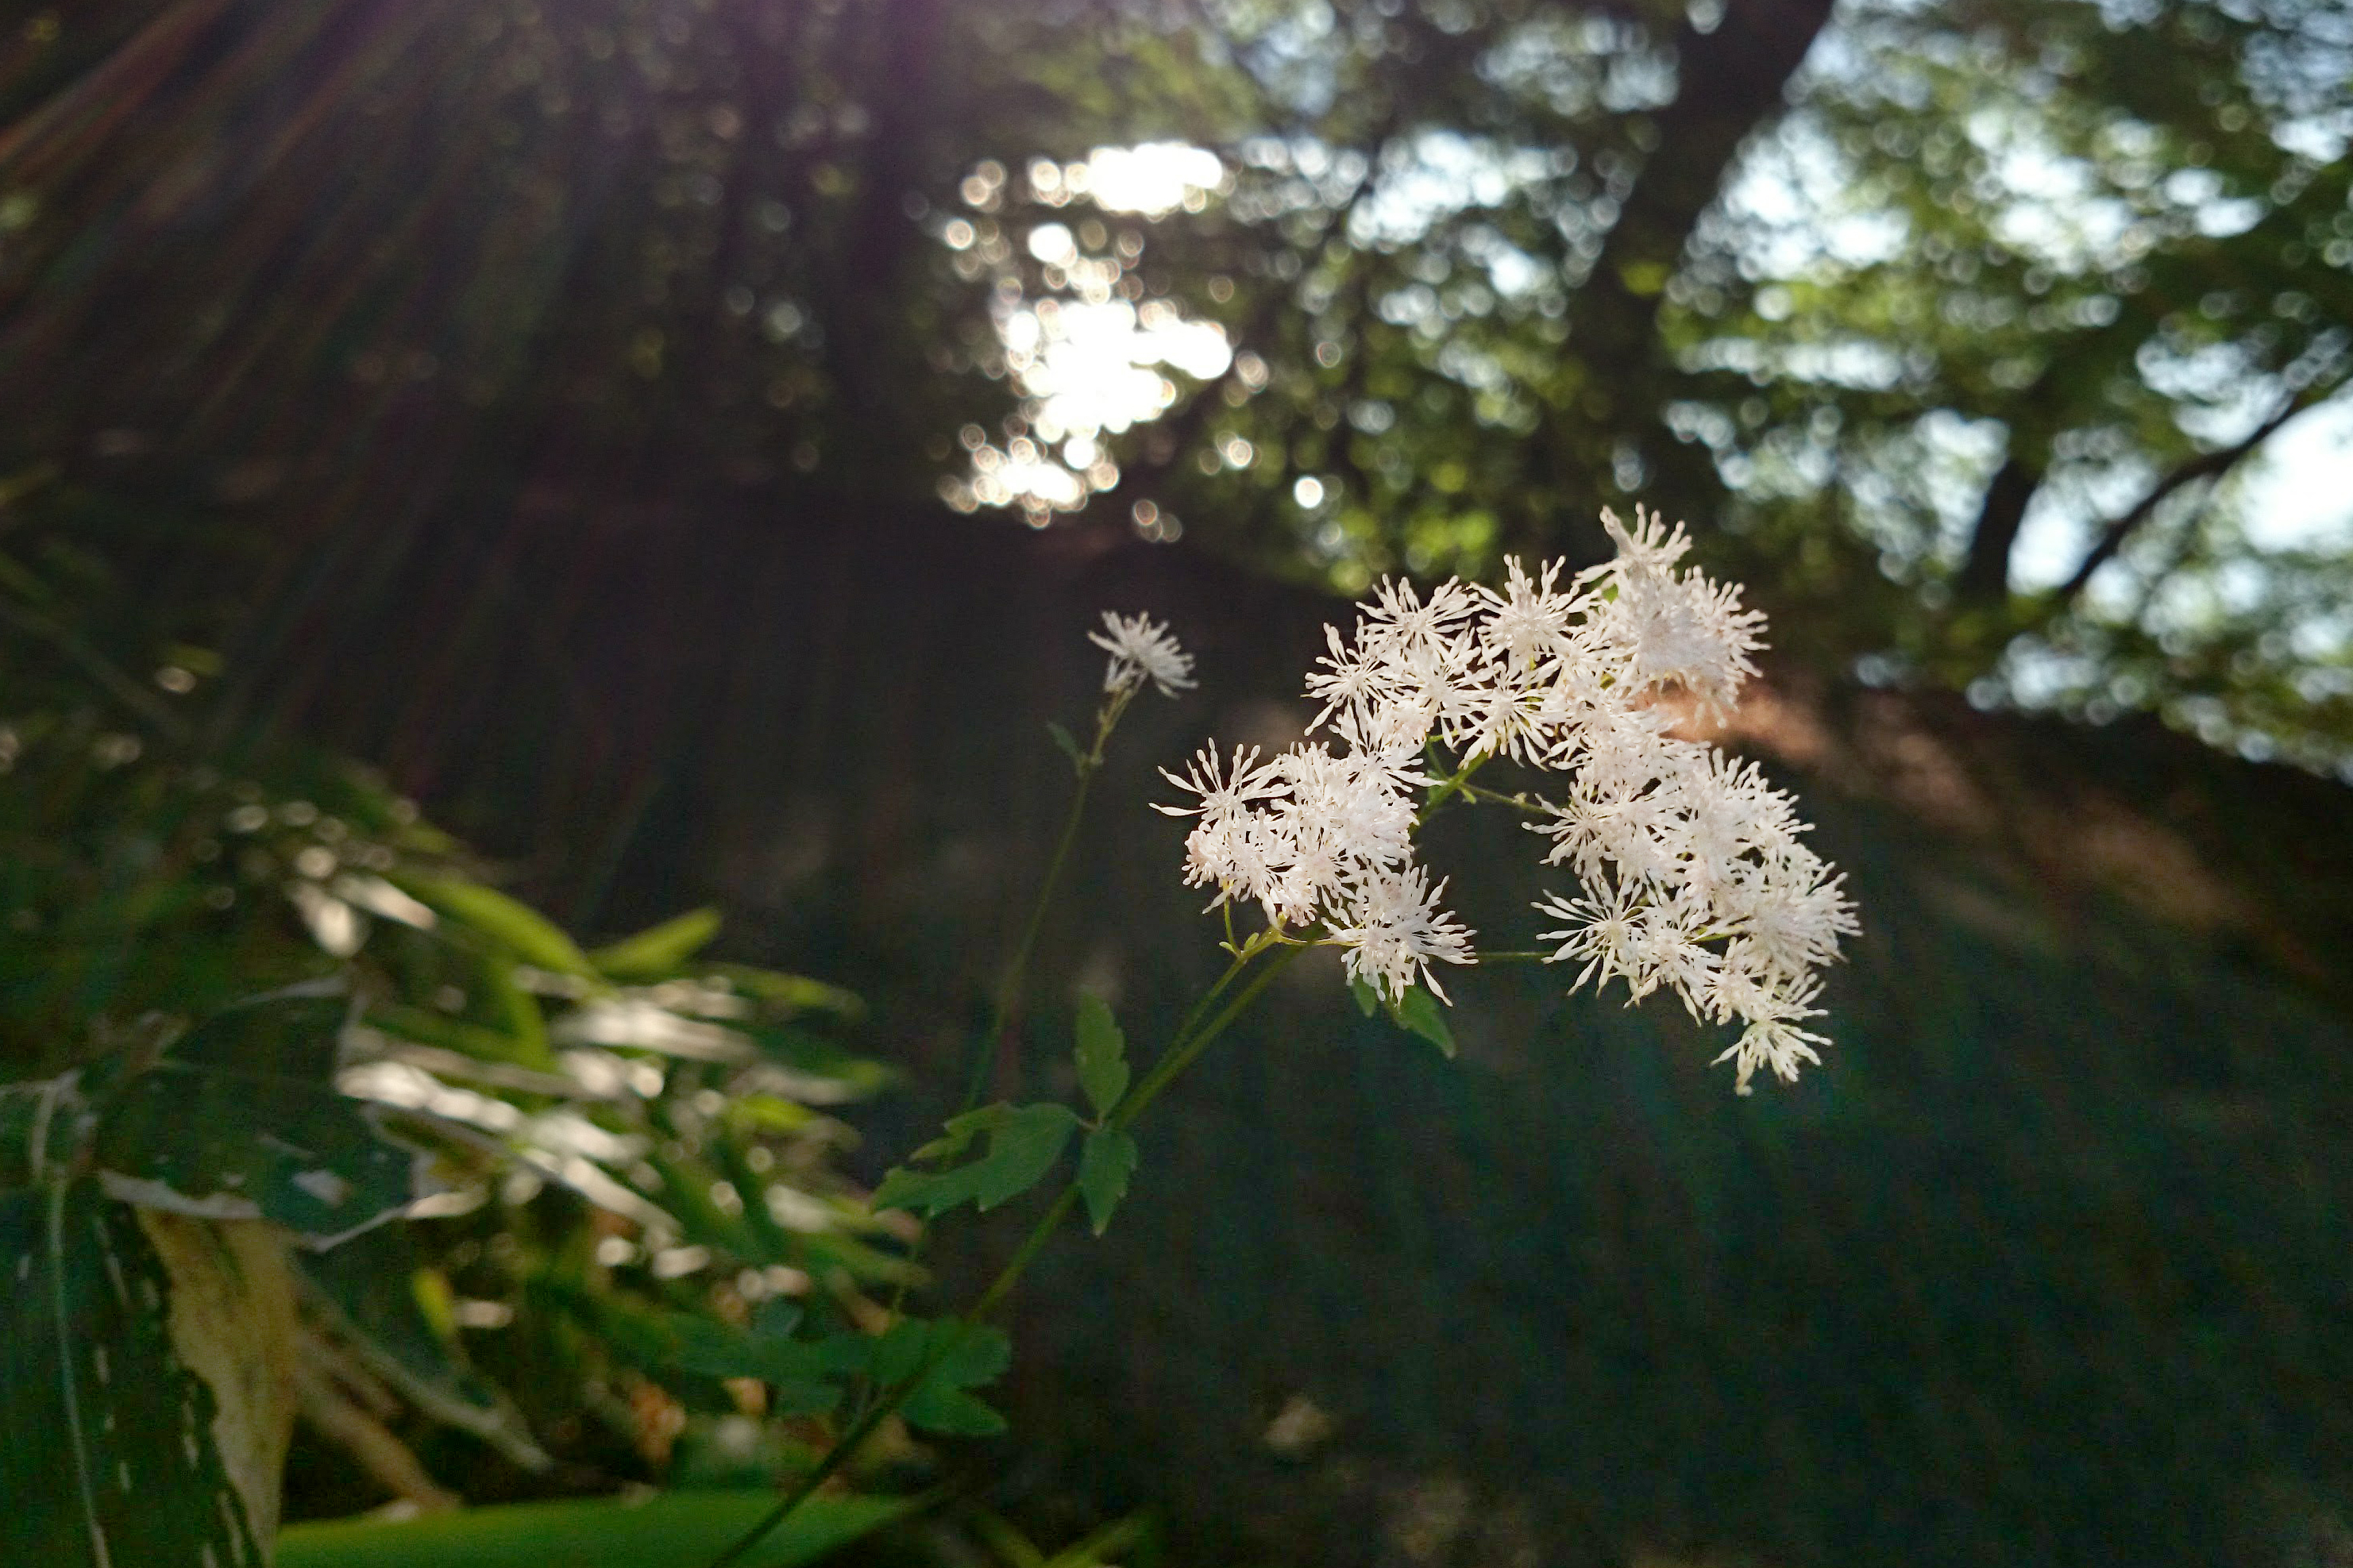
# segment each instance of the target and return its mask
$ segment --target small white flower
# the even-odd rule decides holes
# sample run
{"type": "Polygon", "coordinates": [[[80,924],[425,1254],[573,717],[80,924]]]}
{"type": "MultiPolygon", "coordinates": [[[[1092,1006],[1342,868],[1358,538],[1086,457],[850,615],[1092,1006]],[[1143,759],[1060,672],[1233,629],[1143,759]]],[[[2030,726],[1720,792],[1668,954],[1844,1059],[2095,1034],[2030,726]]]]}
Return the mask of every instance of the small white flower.
{"type": "Polygon", "coordinates": [[[1736,1092],[1744,1096],[1751,1093],[1750,1079],[1760,1066],[1767,1068],[1784,1083],[1796,1081],[1800,1061],[1820,1065],[1820,1058],[1812,1046],[1831,1044],[1825,1037],[1798,1027],[1796,1020],[1819,1016],[1819,1011],[1791,1002],[1777,1014],[1751,1020],[1735,1044],[1714,1059],[1717,1064],[1730,1059],[1736,1063],[1736,1092]]]}
{"type": "Polygon", "coordinates": [[[1349,977],[1370,983],[1394,1001],[1400,1001],[1419,980],[1443,1001],[1444,995],[1429,967],[1433,961],[1464,965],[1474,962],[1470,947],[1471,932],[1437,904],[1446,883],[1430,888],[1421,868],[1415,867],[1399,871],[1377,871],[1354,888],[1342,917],[1350,923],[1332,927],[1330,937],[1344,948],[1344,966],[1349,977]]]}
{"type": "Polygon", "coordinates": [[[1156,624],[1142,614],[1126,617],[1109,611],[1103,613],[1106,631],[1088,633],[1090,641],[1111,654],[1102,689],[1110,696],[1132,691],[1148,678],[1164,696],[1174,697],[1178,690],[1193,689],[1193,658],[1183,651],[1165,624],[1156,624]]]}

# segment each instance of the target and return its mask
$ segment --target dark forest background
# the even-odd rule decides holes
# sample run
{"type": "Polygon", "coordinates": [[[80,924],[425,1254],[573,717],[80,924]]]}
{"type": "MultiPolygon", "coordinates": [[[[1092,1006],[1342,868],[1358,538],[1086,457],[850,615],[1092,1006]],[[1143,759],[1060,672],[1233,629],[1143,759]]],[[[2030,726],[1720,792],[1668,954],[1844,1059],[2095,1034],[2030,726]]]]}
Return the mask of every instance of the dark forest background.
{"type": "MultiPolygon", "coordinates": [[[[1013,1436],[986,1453],[995,1497],[1044,1531],[1155,1508],[1178,1562],[2337,1563],[2353,1533],[2353,451],[2338,444],[2353,355],[2353,18],[2324,0],[91,0],[0,7],[0,829],[22,866],[85,798],[41,783],[40,746],[266,773],[325,755],[367,763],[571,928],[617,935],[703,901],[727,911],[729,955],[824,976],[869,999],[860,1047],[907,1076],[861,1118],[870,1178],[946,1109],[1068,788],[1043,721],[1082,717],[1101,670],[1082,633],[1106,606],[1165,616],[1199,657],[1200,691],[1129,718],[1037,985],[1041,1024],[994,1063],[999,1092],[1051,1089],[1073,988],[1112,994],[1141,1039],[1216,968],[1153,777],[1208,736],[1281,742],[1324,624],[1379,574],[1493,575],[1506,553],[1599,557],[1599,508],[1657,507],[1774,617],[1767,678],[1729,737],[1801,794],[1865,925],[1829,996],[1836,1053],[1796,1088],[1735,1100],[1699,1030],[1511,971],[1459,987],[1452,1064],[1356,1012],[1312,964],[1177,1099],[1111,1237],[1063,1242],[1018,1310],[1013,1436]],[[1090,428],[1039,347],[1124,300],[1160,347],[1138,351],[1144,413],[1090,428]],[[1156,195],[1100,150],[1158,146],[1156,195]]],[[[381,1500],[333,1446],[306,1439],[289,1483],[298,1514],[381,1500]]],[[[526,1485],[419,1422],[409,1436],[444,1485],[503,1497],[526,1485]]],[[[1461,866],[1521,862],[1510,826],[1469,814],[1439,848],[1461,866]]],[[[1514,931],[1534,888],[1486,878],[1463,911],[1480,931],[1514,931]]],[[[984,1225],[944,1254],[953,1280],[1004,1241],[984,1225]]],[[[56,1057],[19,1009],[11,1052],[56,1057]]],[[[26,920],[11,973],[48,963],[26,920]]]]}

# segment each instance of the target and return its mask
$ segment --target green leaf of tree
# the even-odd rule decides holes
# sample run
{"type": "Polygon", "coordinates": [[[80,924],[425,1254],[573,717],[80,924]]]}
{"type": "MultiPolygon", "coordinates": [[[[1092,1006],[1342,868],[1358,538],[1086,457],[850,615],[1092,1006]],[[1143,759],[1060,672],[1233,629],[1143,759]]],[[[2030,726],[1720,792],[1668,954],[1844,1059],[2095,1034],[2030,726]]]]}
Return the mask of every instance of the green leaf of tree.
{"type": "Polygon", "coordinates": [[[1092,1131],[1082,1144],[1078,1182],[1095,1235],[1103,1234],[1113,1210],[1124,1196],[1139,1159],[1139,1149],[1134,1138],[1124,1131],[1107,1128],[1092,1131]]]}
{"type": "Polygon", "coordinates": [[[1055,1167],[1071,1134],[1081,1125],[1076,1115],[1062,1104],[1045,1102],[1011,1110],[990,1135],[990,1152],[974,1167],[978,1173],[976,1189],[977,1205],[985,1211],[1030,1190],[1055,1167]]]}
{"type": "Polygon", "coordinates": [[[1125,1039],[1107,1005],[1096,996],[1083,996],[1077,1007],[1075,1060],[1082,1088],[1098,1118],[1109,1115],[1124,1095],[1130,1081],[1130,1068],[1124,1058],[1125,1039]]]}

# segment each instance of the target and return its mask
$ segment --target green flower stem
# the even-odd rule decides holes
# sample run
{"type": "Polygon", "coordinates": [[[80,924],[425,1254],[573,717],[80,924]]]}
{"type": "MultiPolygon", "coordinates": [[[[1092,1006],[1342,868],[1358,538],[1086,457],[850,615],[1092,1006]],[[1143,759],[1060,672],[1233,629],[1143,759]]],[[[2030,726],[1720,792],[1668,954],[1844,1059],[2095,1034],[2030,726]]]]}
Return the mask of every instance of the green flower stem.
{"type": "MultiPolygon", "coordinates": [[[[1197,1034],[1188,1038],[1181,1031],[1150,1073],[1133,1089],[1107,1120],[1107,1125],[1115,1130],[1125,1130],[1141,1115],[1145,1109],[1212,1043],[1306,947],[1286,943],[1282,945],[1271,963],[1197,1034]]],[[[1252,947],[1246,947],[1211,994],[1211,997],[1257,956],[1252,947]]]]}
{"type": "Polygon", "coordinates": [[[1419,827],[1430,820],[1439,807],[1459,791],[1482,796],[1492,792],[1473,791],[1468,781],[1489,759],[1486,754],[1470,760],[1456,772],[1439,778],[1415,818],[1415,826],[1419,827]]]}
{"type": "Polygon", "coordinates": [[[1078,785],[1020,938],[1004,970],[993,1002],[990,1020],[956,1115],[971,1110],[977,1104],[1004,1033],[1018,1005],[1030,959],[1056,888],[1071,855],[1081,825],[1092,782],[1100,762],[1102,742],[1109,728],[1105,723],[1093,751],[1078,766],[1078,785]]]}
{"type": "MultiPolygon", "coordinates": [[[[732,1568],[831,1478],[960,1344],[966,1331],[1003,1304],[1023,1275],[1080,1202],[1081,1191],[1075,1182],[1067,1184],[1032,1227],[955,1332],[941,1336],[915,1369],[861,1413],[812,1468],[765,1516],[709,1566],[732,1568]]],[[[1193,1013],[1194,1017],[1269,945],[1280,945],[1272,962],[1196,1033],[1183,1026],[1150,1074],[1130,1091],[1105,1123],[1124,1131],[1255,1001],[1261,992],[1305,948],[1269,942],[1262,936],[1247,945],[1193,1013]]]]}
{"type": "Polygon", "coordinates": [[[1552,816],[1542,805],[1528,799],[1523,795],[1507,795],[1462,782],[1460,786],[1464,794],[1474,799],[1509,806],[1533,816],[1552,816]]]}

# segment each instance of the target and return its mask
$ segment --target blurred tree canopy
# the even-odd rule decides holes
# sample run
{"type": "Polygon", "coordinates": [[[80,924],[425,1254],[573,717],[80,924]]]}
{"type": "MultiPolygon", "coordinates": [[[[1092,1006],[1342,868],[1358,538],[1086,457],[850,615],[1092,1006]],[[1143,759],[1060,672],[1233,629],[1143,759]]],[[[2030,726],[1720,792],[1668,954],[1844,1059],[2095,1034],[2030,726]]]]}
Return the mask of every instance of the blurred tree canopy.
{"type": "Polygon", "coordinates": [[[184,525],[131,550],[135,571],[172,566],[174,637],[208,617],[235,669],[261,669],[361,601],[438,601],[454,622],[485,612],[417,546],[509,513],[592,528],[661,527],[690,551],[700,505],[748,499],[818,540],[885,511],[1011,508],[1040,525],[1191,538],[1231,557],[1349,589],[1385,569],[1486,571],[1506,549],[1593,551],[1595,507],[1641,502],[1694,521],[1778,609],[1783,641],[1884,679],[1928,679],[2092,713],[2155,706],[2207,736],[2330,766],[2353,739],[2352,549],[2340,529],[2268,533],[2232,485],[2285,425],[2339,394],[2353,362],[2353,23],[2328,0],[522,0],[269,5],[254,0],[107,0],[14,10],[0,41],[0,418],[15,516],[41,494],[168,499],[184,525]],[[188,531],[189,493],[227,530],[188,531]]]}

